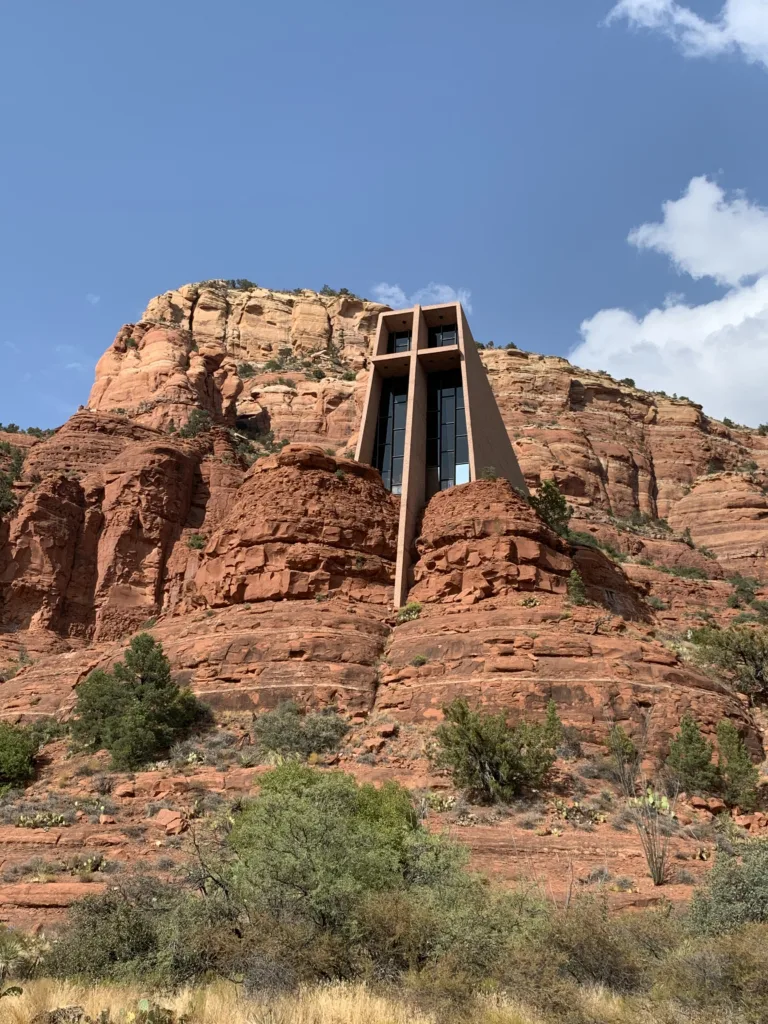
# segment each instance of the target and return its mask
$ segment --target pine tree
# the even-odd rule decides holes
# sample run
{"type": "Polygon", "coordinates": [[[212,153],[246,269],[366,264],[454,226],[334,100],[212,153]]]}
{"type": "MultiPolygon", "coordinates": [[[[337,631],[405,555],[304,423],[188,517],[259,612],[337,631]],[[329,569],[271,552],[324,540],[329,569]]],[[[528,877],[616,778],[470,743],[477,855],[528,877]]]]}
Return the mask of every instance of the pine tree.
{"type": "Polygon", "coordinates": [[[723,799],[731,806],[738,806],[743,810],[748,811],[753,809],[757,802],[757,783],[759,776],[758,768],[753,764],[748,751],[735,726],[731,721],[724,719],[717,726],[718,752],[718,762],[723,788],[723,799]]]}
{"type": "Polygon", "coordinates": [[[712,793],[718,789],[719,773],[716,765],[712,763],[713,746],[704,739],[696,722],[690,715],[686,714],[681,719],[679,732],[672,742],[666,764],[673,778],[683,790],[689,793],[712,793]]]}

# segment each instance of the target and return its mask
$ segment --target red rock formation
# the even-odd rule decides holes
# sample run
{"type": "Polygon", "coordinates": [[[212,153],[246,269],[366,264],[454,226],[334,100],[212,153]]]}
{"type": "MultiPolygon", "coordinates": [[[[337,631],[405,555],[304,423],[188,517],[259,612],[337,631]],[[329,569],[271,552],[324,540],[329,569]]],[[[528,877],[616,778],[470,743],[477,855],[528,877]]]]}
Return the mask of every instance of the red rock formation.
{"type": "Polygon", "coordinates": [[[367,466],[325,455],[319,448],[291,445],[272,457],[258,461],[249,471],[230,514],[211,538],[189,591],[190,597],[217,606],[250,601],[324,597],[337,593],[347,598],[387,605],[391,604],[397,531],[398,502],[383,487],[379,474],[367,466]]]}

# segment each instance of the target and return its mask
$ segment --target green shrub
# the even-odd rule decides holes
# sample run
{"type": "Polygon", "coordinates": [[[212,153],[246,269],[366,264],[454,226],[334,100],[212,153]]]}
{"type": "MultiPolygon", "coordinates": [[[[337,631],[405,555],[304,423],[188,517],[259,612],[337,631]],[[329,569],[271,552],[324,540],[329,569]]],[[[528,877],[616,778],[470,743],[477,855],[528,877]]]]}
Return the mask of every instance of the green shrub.
{"type": "Polygon", "coordinates": [[[32,730],[0,720],[0,786],[22,785],[33,777],[35,769],[34,760],[40,745],[39,739],[32,730]]]}
{"type": "Polygon", "coordinates": [[[578,569],[574,568],[569,575],[566,586],[569,600],[572,604],[579,606],[587,604],[587,591],[582,577],[578,569]]]}
{"type": "Polygon", "coordinates": [[[530,504],[545,523],[555,532],[565,537],[568,532],[568,525],[574,509],[568,504],[554,480],[545,480],[541,484],[537,495],[527,498],[530,504]]]}
{"type": "Polygon", "coordinates": [[[750,604],[756,597],[757,591],[760,586],[759,580],[753,577],[747,577],[740,574],[736,574],[733,576],[729,577],[728,581],[733,588],[733,597],[737,598],[738,604],[734,607],[738,607],[742,604],[750,604]]]}
{"type": "Polygon", "coordinates": [[[718,753],[718,766],[723,798],[730,806],[738,806],[745,811],[753,810],[757,802],[757,784],[759,777],[759,770],[752,762],[749,752],[734,724],[726,718],[717,725],[718,753]]]}
{"type": "Polygon", "coordinates": [[[302,714],[295,703],[289,701],[279,704],[274,710],[263,713],[254,722],[254,736],[262,751],[286,756],[299,755],[305,758],[313,754],[320,754],[337,750],[349,729],[348,723],[332,708],[316,713],[302,714]]]}
{"type": "Polygon", "coordinates": [[[428,663],[428,659],[425,655],[421,654],[417,654],[411,661],[411,665],[415,667],[422,667],[428,663]]]}
{"type": "Polygon", "coordinates": [[[750,841],[741,845],[738,857],[722,852],[718,854],[716,861],[703,886],[694,893],[690,913],[691,923],[694,930],[704,934],[716,934],[729,931],[750,922],[768,922],[768,844],[761,841],[750,841]]]}
{"type": "Polygon", "coordinates": [[[673,740],[665,764],[673,780],[688,793],[697,793],[710,794],[717,791],[719,783],[718,769],[712,762],[713,747],[703,737],[696,722],[691,716],[686,714],[681,719],[679,732],[673,740]]]}
{"type": "Polygon", "coordinates": [[[207,543],[207,538],[203,534],[195,533],[190,535],[187,541],[187,544],[190,549],[200,550],[204,549],[207,543]]]}
{"type": "Polygon", "coordinates": [[[397,624],[401,624],[407,621],[418,619],[421,613],[422,607],[419,602],[411,601],[399,609],[396,615],[396,620],[397,624]]]}
{"type": "Polygon", "coordinates": [[[167,752],[172,744],[205,716],[205,710],[189,690],[183,690],[172,680],[169,662],[160,644],[148,633],[141,633],[132,639],[123,661],[116,663],[110,673],[97,668],[78,686],[72,734],[76,741],[92,749],[106,748],[112,754],[113,767],[121,769],[133,769],[157,758],[167,752]]]}
{"type": "Polygon", "coordinates": [[[197,436],[201,433],[209,431],[213,425],[210,414],[205,410],[198,408],[193,408],[185,426],[178,430],[178,435],[183,438],[192,438],[197,436]]]}
{"type": "Polygon", "coordinates": [[[669,606],[661,599],[655,595],[651,595],[646,598],[646,603],[656,611],[667,610],[669,606]]]}
{"type": "Polygon", "coordinates": [[[636,387],[635,380],[629,377],[627,377],[620,380],[620,383],[626,386],[634,388],[636,387]]]}
{"type": "Polygon", "coordinates": [[[725,629],[706,627],[692,631],[691,638],[697,648],[698,658],[704,665],[719,671],[741,692],[747,694],[757,703],[764,701],[768,692],[768,626],[732,625],[725,629]]]}
{"type": "Polygon", "coordinates": [[[486,466],[481,469],[479,476],[480,480],[485,480],[494,481],[498,479],[498,475],[495,467],[491,466],[486,466]]]}
{"type": "Polygon", "coordinates": [[[446,720],[436,729],[434,736],[436,748],[433,758],[436,767],[450,770],[455,785],[466,789],[471,799],[483,802],[508,801],[526,789],[540,785],[555,762],[557,746],[562,736],[562,725],[556,737],[549,710],[546,724],[522,722],[509,726],[503,713],[491,714],[471,710],[465,698],[458,698],[442,709],[446,720]]]}
{"type": "Polygon", "coordinates": [[[238,376],[242,379],[251,379],[256,373],[256,367],[251,363],[246,361],[238,364],[237,369],[238,376]]]}
{"type": "Polygon", "coordinates": [[[728,417],[724,417],[722,422],[726,427],[731,428],[735,427],[735,423],[728,417]]]}

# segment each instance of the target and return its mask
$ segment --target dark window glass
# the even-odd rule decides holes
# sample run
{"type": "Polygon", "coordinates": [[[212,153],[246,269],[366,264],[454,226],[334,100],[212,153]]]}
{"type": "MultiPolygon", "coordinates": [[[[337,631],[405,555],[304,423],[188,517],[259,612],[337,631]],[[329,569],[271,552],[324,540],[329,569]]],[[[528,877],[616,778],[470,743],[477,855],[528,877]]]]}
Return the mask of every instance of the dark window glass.
{"type": "Polygon", "coordinates": [[[458,333],[456,324],[449,324],[429,328],[428,339],[428,347],[442,347],[450,345],[456,345],[458,342],[458,333]]]}
{"type": "Polygon", "coordinates": [[[460,483],[469,480],[469,464],[468,442],[461,372],[457,369],[428,375],[427,383],[427,404],[426,481],[428,498],[438,490],[454,486],[458,477],[460,483]]]}
{"type": "Polygon", "coordinates": [[[374,447],[374,465],[381,473],[385,487],[395,493],[399,493],[402,485],[402,475],[405,440],[405,430],[407,407],[407,378],[389,378],[383,382],[374,447]]]}
{"type": "Polygon", "coordinates": [[[392,332],[388,335],[387,352],[390,354],[410,351],[412,333],[409,329],[408,331],[392,332]]]}

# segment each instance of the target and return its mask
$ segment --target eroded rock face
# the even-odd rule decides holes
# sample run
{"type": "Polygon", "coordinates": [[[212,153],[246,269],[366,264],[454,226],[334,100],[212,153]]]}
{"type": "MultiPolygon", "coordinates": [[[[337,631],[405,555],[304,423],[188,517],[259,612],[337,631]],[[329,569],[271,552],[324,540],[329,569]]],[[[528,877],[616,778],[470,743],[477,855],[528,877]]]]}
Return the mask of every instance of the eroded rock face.
{"type": "Polygon", "coordinates": [[[221,495],[228,492],[227,477],[242,477],[242,472],[216,458],[217,443],[233,458],[229,439],[210,432],[202,441],[177,441],[117,417],[106,417],[80,412],[53,437],[35,446],[25,466],[24,498],[15,515],[6,523],[7,537],[0,553],[0,572],[3,585],[0,620],[6,629],[47,629],[62,635],[96,639],[122,636],[161,611],[170,555],[186,529],[191,534],[196,524],[203,524],[209,507],[214,523],[221,514],[221,495]]]}
{"type": "Polygon", "coordinates": [[[310,372],[294,372],[289,387],[261,373],[241,380],[237,365],[254,362],[256,371],[269,370],[267,364],[288,352],[309,369],[334,357],[338,375],[344,367],[350,376],[365,366],[381,305],[347,296],[327,297],[308,291],[297,293],[272,292],[261,288],[231,289],[222,282],[203,285],[189,285],[153,299],[138,324],[124,326],[98,364],[89,402],[91,410],[113,413],[121,409],[138,423],[163,429],[185,424],[193,407],[203,409],[217,422],[233,425],[238,415],[257,418],[261,425],[295,441],[316,441],[327,435],[343,441],[353,431],[356,412],[355,387],[345,380],[318,382],[310,372]]]}
{"type": "Polygon", "coordinates": [[[191,602],[204,602],[213,607],[248,601],[325,598],[332,595],[388,606],[391,602],[396,552],[398,501],[384,489],[379,473],[366,466],[326,455],[318,448],[291,444],[276,455],[256,463],[248,473],[230,513],[210,539],[188,594],[191,602]]]}
{"type": "Polygon", "coordinates": [[[563,595],[573,563],[562,540],[544,527],[528,503],[514,492],[506,480],[488,480],[462,485],[436,494],[426,507],[417,547],[420,557],[414,568],[414,586],[409,597],[420,602],[446,602],[472,605],[485,598],[505,596],[520,591],[542,590],[563,595]]]}
{"type": "MultiPolygon", "coordinates": [[[[695,534],[698,523],[689,491],[698,491],[713,468],[740,472],[753,466],[759,485],[768,466],[768,439],[752,431],[724,426],[686,399],[675,400],[622,384],[603,374],[582,370],[561,359],[513,350],[485,351],[481,355],[528,484],[535,488],[541,479],[554,478],[584,517],[592,509],[627,518],[637,511],[651,517],[666,518],[681,531],[687,527],[695,534]]],[[[741,507],[748,478],[727,474],[733,485],[720,486],[722,493],[715,503],[721,509],[741,507]]],[[[768,542],[768,534],[753,524],[747,527],[751,541],[768,542]]],[[[731,547],[722,546],[722,558],[729,564],[731,547]]],[[[759,576],[765,576],[765,564],[754,568],[759,576]]],[[[727,520],[739,530],[737,514],[727,520]]],[[[737,569],[742,556],[737,554],[731,569],[737,569]]]]}

